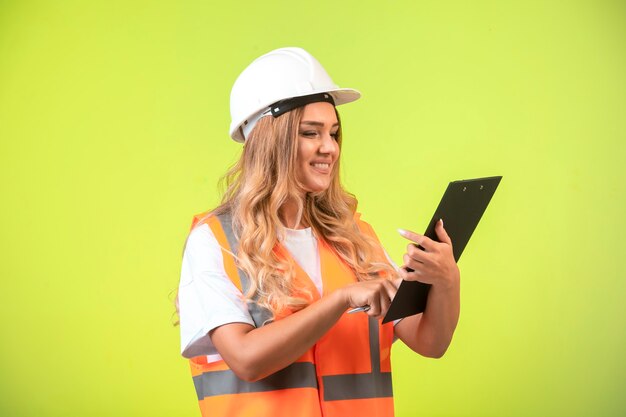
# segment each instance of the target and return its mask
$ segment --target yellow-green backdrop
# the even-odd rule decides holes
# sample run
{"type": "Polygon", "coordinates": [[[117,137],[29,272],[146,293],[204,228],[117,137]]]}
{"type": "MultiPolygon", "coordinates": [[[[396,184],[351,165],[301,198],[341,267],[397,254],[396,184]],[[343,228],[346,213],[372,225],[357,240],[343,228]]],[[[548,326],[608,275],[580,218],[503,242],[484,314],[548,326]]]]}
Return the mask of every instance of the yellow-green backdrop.
{"type": "Polygon", "coordinates": [[[254,57],[280,46],[302,46],[320,59],[338,84],[360,89],[363,99],[340,109],[344,124],[343,177],[346,187],[358,196],[363,217],[373,224],[391,255],[399,262],[405,243],[396,228],[424,229],[448,180],[503,174],[504,178],[460,263],[462,274],[462,315],[452,346],[442,360],[423,359],[397,343],[393,351],[395,397],[397,416],[625,416],[626,330],[624,243],[626,129],[626,6],[623,1],[298,1],[227,2],[191,1],[0,1],[0,290],[0,415],[9,416],[198,416],[195,394],[186,363],[179,355],[178,328],[173,327],[171,292],[177,286],[181,251],[191,215],[216,205],[217,179],[237,157],[241,146],[228,139],[228,96],[235,77],[254,57]]]}

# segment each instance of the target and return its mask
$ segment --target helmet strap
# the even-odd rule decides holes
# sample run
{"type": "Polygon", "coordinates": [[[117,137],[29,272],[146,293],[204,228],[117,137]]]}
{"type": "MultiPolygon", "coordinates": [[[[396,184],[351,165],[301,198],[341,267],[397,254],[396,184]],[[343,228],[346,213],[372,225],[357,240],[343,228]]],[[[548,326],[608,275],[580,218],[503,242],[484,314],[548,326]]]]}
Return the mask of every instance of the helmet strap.
{"type": "Polygon", "coordinates": [[[252,116],[245,120],[240,128],[242,136],[246,139],[253,128],[260,119],[270,114],[275,118],[296,108],[302,107],[315,102],[327,102],[335,105],[334,99],[330,93],[319,93],[316,94],[290,98],[276,102],[267,108],[263,109],[252,116]]]}
{"type": "Polygon", "coordinates": [[[335,105],[333,97],[328,93],[318,93],[318,94],[296,97],[291,98],[279,101],[275,103],[270,106],[271,113],[275,118],[296,108],[305,106],[305,105],[317,102],[327,102],[335,105]]]}

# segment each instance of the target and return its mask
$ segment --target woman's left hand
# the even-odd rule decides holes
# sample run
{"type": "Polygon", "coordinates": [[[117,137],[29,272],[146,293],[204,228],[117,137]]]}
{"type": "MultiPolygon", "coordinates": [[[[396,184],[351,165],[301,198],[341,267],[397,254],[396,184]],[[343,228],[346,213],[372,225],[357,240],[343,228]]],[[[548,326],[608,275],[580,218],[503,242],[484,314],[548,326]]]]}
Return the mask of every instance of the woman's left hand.
{"type": "Polygon", "coordinates": [[[437,242],[425,236],[409,231],[402,229],[398,230],[401,235],[412,242],[407,247],[407,251],[403,257],[404,264],[400,269],[399,273],[402,278],[406,280],[423,282],[444,289],[453,288],[459,284],[460,274],[458,267],[454,259],[451,240],[444,228],[442,220],[439,220],[435,226],[435,230],[440,242],[437,242]],[[408,273],[407,268],[413,269],[408,273]],[[419,248],[420,245],[423,249],[419,248]]]}

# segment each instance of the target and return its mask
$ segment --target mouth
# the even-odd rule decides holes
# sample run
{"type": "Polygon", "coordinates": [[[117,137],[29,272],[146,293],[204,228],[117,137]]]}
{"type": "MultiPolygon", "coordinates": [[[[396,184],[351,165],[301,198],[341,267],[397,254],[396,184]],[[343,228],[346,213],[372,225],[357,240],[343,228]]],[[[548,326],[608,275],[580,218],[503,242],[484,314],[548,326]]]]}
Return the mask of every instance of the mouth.
{"type": "Polygon", "coordinates": [[[316,171],[322,174],[329,174],[331,171],[331,164],[329,163],[315,162],[314,163],[310,163],[310,166],[316,171]]]}

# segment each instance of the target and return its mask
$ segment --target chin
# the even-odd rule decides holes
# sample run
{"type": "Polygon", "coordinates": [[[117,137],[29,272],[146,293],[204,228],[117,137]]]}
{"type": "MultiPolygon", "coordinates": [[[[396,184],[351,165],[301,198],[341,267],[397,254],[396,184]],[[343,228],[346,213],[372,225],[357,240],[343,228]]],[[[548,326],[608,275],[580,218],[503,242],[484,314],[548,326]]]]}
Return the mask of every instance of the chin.
{"type": "Polygon", "coordinates": [[[314,186],[309,185],[306,187],[306,191],[309,193],[315,193],[313,194],[321,193],[329,189],[329,184],[327,185],[323,185],[317,184],[314,186]]]}
{"type": "Polygon", "coordinates": [[[325,177],[313,176],[308,178],[303,178],[309,181],[303,181],[301,180],[303,184],[302,184],[307,193],[321,193],[329,189],[332,183],[332,177],[325,177]]]}
{"type": "Polygon", "coordinates": [[[329,189],[328,185],[327,187],[317,187],[311,192],[316,193],[322,193],[328,190],[329,189]]]}

